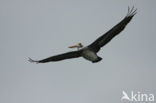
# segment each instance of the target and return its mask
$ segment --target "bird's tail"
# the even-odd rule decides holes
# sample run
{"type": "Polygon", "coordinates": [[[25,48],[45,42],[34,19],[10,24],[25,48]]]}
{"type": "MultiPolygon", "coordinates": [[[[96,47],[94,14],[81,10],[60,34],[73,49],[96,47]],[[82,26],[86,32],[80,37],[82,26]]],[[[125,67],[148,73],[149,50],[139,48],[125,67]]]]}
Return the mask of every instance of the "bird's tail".
{"type": "Polygon", "coordinates": [[[95,63],[101,61],[103,59],[100,57],[98,57],[98,59],[94,61],[91,62],[95,63]]]}

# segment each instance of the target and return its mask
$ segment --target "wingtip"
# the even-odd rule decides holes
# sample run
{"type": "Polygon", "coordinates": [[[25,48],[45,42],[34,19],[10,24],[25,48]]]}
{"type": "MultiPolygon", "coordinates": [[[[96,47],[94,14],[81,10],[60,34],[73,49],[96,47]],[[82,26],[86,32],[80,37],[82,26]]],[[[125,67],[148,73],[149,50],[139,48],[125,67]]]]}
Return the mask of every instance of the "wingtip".
{"type": "Polygon", "coordinates": [[[128,12],[126,16],[126,17],[133,16],[137,13],[137,7],[135,10],[134,6],[133,4],[132,9],[130,9],[129,5],[128,8],[128,12]]]}
{"type": "Polygon", "coordinates": [[[32,63],[39,63],[39,62],[32,59],[28,57],[28,61],[32,63]]]}

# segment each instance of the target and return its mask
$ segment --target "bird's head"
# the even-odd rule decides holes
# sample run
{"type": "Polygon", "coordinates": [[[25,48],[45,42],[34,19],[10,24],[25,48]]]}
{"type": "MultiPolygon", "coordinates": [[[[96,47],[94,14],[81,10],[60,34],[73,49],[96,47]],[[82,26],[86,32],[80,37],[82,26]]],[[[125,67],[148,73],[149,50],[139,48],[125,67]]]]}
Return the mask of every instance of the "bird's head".
{"type": "Polygon", "coordinates": [[[67,47],[70,48],[75,48],[79,49],[83,47],[82,43],[78,43],[78,44],[71,46],[67,47]]]}

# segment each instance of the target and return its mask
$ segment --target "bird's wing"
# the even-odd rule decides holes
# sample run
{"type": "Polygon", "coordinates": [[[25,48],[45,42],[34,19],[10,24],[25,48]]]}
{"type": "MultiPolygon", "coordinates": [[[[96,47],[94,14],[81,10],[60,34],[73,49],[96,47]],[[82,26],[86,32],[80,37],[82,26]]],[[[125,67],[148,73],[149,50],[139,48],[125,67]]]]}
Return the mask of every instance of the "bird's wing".
{"type": "Polygon", "coordinates": [[[137,9],[134,9],[134,5],[130,11],[130,9],[128,6],[128,12],[124,19],[120,22],[107,32],[97,39],[91,44],[90,43],[89,47],[93,48],[96,52],[102,47],[106,44],[114,37],[122,31],[131,20],[136,13],[137,9]]]}
{"type": "Polygon", "coordinates": [[[32,60],[30,57],[29,60],[31,62],[40,63],[53,62],[62,60],[67,59],[76,58],[81,56],[81,52],[82,52],[80,49],[79,51],[75,51],[69,52],[66,53],[53,56],[40,60],[32,60]]]}

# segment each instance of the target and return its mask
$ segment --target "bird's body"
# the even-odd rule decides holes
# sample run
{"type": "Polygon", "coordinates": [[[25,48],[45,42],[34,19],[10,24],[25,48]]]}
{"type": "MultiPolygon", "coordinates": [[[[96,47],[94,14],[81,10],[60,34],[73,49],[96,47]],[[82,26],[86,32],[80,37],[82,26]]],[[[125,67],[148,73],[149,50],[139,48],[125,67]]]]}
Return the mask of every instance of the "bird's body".
{"type": "Polygon", "coordinates": [[[102,47],[108,43],[108,42],[112,40],[112,38],[113,38],[122,31],[131,20],[136,13],[136,8],[134,11],[134,7],[130,10],[128,6],[128,12],[125,18],[111,29],[100,37],[94,41],[94,42],[87,46],[83,48],[82,49],[83,45],[80,43],[76,45],[68,47],[71,48],[75,48],[75,47],[79,49],[77,51],[73,51],[62,54],[61,54],[54,56],[41,60],[32,60],[30,57],[29,60],[31,62],[41,63],[52,62],[59,61],[61,60],[74,58],[83,57],[88,60],[94,63],[98,62],[103,59],[102,58],[98,56],[97,57],[97,53],[100,49],[102,47]]]}
{"type": "Polygon", "coordinates": [[[94,63],[99,61],[103,58],[98,57],[97,54],[88,47],[86,47],[82,49],[82,57],[88,60],[93,62],[94,63]]]}

